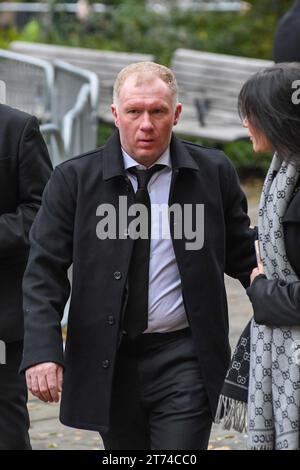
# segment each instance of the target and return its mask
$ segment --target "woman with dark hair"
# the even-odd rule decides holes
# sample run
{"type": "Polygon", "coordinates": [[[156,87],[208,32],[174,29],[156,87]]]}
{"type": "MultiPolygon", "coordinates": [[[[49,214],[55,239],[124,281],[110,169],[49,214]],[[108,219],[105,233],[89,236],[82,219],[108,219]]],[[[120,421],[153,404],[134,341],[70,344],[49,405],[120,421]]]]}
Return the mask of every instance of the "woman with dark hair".
{"type": "Polygon", "coordinates": [[[259,206],[258,238],[259,252],[258,267],[254,269],[251,275],[251,286],[246,290],[253,306],[254,316],[242,335],[233,356],[231,366],[227,374],[219,404],[216,421],[223,415],[225,427],[245,431],[247,414],[248,446],[252,449],[299,449],[300,392],[300,195],[298,191],[300,184],[300,106],[296,88],[300,79],[300,64],[289,64],[278,64],[254,75],[244,84],[239,97],[239,112],[245,126],[248,130],[255,152],[273,152],[273,158],[264,183],[259,206]]]}

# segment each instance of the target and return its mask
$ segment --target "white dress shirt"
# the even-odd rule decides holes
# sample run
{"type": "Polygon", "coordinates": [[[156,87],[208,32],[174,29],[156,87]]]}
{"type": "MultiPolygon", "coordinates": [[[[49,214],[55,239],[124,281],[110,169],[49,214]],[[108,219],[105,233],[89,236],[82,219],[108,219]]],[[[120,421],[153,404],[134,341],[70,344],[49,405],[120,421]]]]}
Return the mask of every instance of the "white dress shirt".
{"type": "MultiPolygon", "coordinates": [[[[169,332],[181,329],[188,326],[188,322],[183,301],[180,276],[176,260],[171,237],[170,232],[168,216],[166,211],[160,211],[161,205],[168,205],[172,173],[172,167],[169,147],[154,164],[164,164],[166,167],[153,175],[148,184],[148,191],[151,203],[151,236],[149,270],[148,313],[148,328],[144,333],[163,332],[169,332]]],[[[134,166],[140,169],[147,169],[142,165],[140,165],[122,149],[125,171],[134,166]]],[[[127,171],[126,172],[136,193],[137,188],[137,181],[134,175],[127,171]]]]}

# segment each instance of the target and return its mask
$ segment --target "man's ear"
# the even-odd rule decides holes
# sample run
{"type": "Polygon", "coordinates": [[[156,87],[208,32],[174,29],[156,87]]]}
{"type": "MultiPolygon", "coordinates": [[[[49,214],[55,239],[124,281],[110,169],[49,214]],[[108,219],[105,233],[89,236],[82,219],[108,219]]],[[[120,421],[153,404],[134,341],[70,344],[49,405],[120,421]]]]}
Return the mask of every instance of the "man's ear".
{"type": "Polygon", "coordinates": [[[119,127],[119,122],[117,106],[114,104],[111,105],[111,110],[114,118],[114,122],[116,127],[119,127]]]}
{"type": "Polygon", "coordinates": [[[175,112],[173,125],[175,126],[177,124],[180,117],[180,115],[182,111],[182,105],[183,104],[179,103],[176,105],[176,109],[175,112]]]}

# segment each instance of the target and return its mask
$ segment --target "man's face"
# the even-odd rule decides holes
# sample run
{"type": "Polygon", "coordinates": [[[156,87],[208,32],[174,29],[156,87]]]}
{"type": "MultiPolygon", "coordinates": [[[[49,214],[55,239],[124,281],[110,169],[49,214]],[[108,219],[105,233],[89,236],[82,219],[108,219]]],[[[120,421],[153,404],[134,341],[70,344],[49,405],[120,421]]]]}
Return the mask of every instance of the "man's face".
{"type": "Polygon", "coordinates": [[[135,75],[131,75],[125,81],[120,90],[118,100],[112,107],[116,127],[119,128],[121,144],[125,151],[139,163],[148,166],[154,163],[162,154],[166,149],[170,143],[173,125],[177,123],[181,110],[181,104],[175,104],[173,95],[167,84],[158,77],[146,78],[141,80],[135,75]]]}

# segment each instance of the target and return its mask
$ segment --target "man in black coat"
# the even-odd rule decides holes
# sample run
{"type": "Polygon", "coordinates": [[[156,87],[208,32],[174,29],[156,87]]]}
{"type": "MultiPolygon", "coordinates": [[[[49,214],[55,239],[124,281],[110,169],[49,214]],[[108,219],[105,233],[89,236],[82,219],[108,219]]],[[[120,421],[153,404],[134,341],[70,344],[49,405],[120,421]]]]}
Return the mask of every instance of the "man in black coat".
{"type": "Polygon", "coordinates": [[[0,449],[30,449],[30,444],[28,432],[29,424],[28,414],[26,406],[27,392],[24,376],[19,375],[18,371],[22,356],[23,338],[22,279],[26,265],[29,249],[29,242],[28,237],[30,228],[41,203],[42,193],[52,169],[47,149],[40,132],[38,122],[34,117],[0,103],[0,261],[0,337],[2,355],[0,359],[0,449]]]}
{"type": "Polygon", "coordinates": [[[112,111],[118,129],[104,146],[73,159],[57,167],[45,191],[42,205],[31,232],[31,253],[24,280],[24,302],[26,327],[24,357],[21,368],[25,370],[29,390],[43,401],[57,401],[62,388],[61,421],[69,426],[100,431],[107,449],[206,449],[212,421],[230,357],[226,295],[224,285],[224,271],[247,284],[249,273],[256,264],[252,233],[246,213],[247,205],[232,165],[222,152],[178,140],[171,132],[181,113],[175,77],[170,70],[157,64],[147,62],[128,66],[120,72],[115,84],[112,111]],[[60,322],[70,289],[66,271],[73,262],[73,280],[66,347],[63,353],[60,322]],[[170,218],[163,211],[164,207],[170,208],[170,218]]]}

